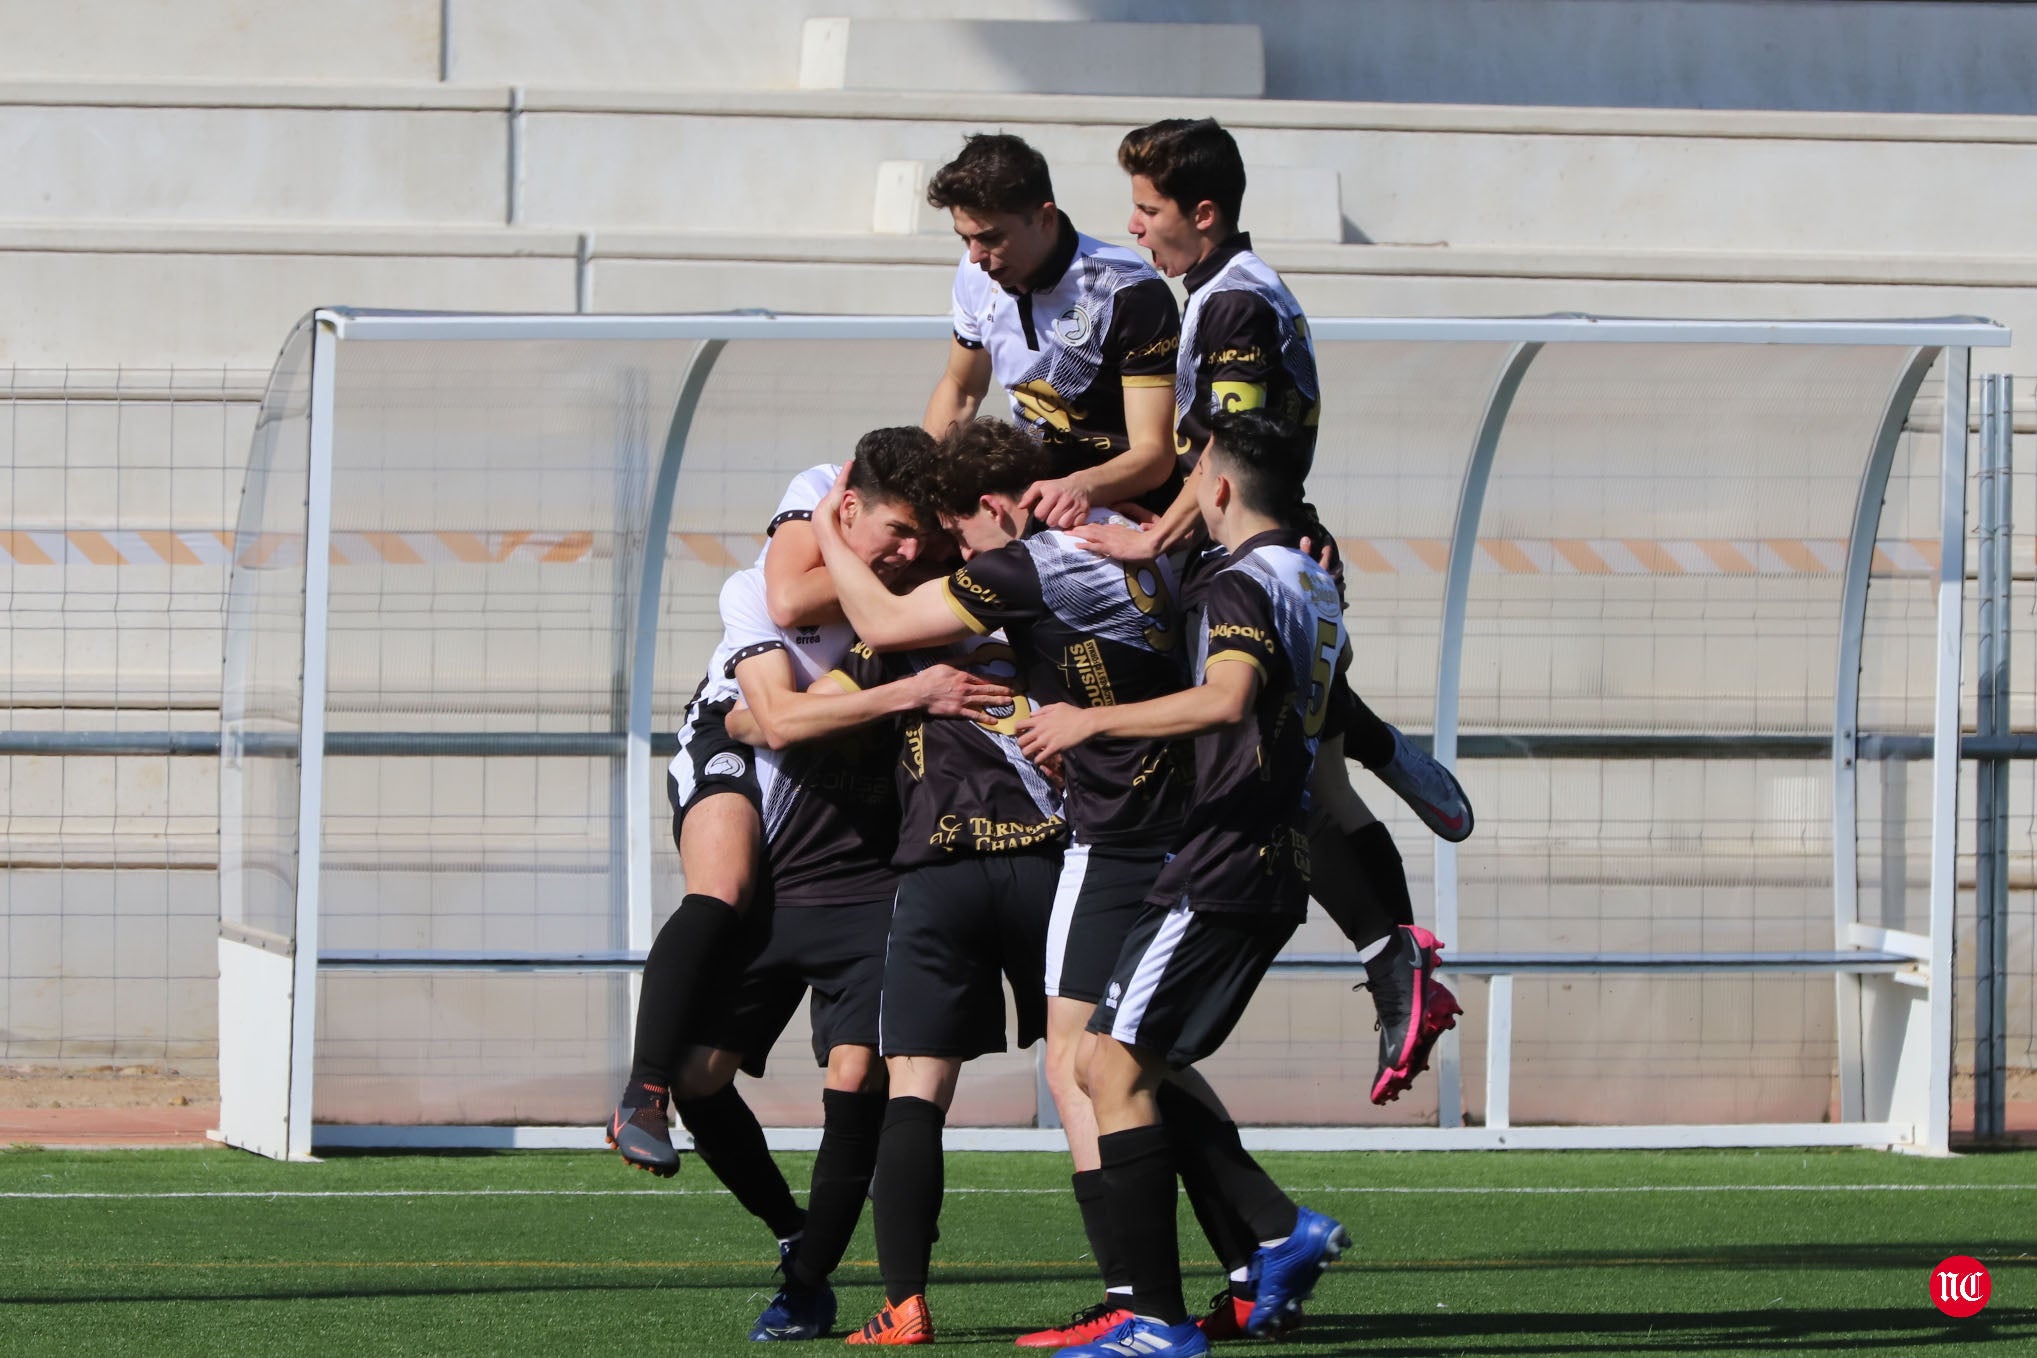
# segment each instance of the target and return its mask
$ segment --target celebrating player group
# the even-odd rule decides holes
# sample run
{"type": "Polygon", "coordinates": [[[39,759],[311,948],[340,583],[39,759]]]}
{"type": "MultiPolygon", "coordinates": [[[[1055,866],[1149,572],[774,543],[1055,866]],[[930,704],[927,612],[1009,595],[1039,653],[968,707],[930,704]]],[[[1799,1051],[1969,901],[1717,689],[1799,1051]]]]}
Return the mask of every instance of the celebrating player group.
{"type": "Polygon", "coordinates": [[[1348,781],[1355,758],[1448,840],[1469,835],[1473,814],[1457,781],[1352,692],[1336,547],[1305,496],[1322,398],[1305,315],[1239,226],[1246,176],[1234,139],[1213,121],[1167,120],[1123,138],[1133,234],[1153,260],[1082,234],[1055,205],[1046,161],[1016,136],[974,135],[928,187],[967,247],[954,279],[954,340],[920,425],[868,432],[845,464],[811,467],[786,488],[761,556],[720,594],[723,637],[686,712],[668,782],[687,895],[656,938],[644,969],[632,1071],[608,1132],[625,1161],[663,1176],[679,1168],[668,1125],[675,1111],[701,1159],[778,1239],[783,1283],[752,1329],[752,1340],[820,1339],[837,1321],[831,1278],[868,1198],[886,1297],[850,1345],[933,1343],[928,1281],[942,1198],[944,1120],[967,1062],[1007,1048],[1007,984],[1022,1046],[1045,1040],[1047,1078],[1073,1158],[1073,1194],[1100,1277],[1097,1304],[1016,1342],[1069,1355],[1198,1355],[1219,1339],[1291,1329],[1321,1272],[1351,1244],[1343,1225],[1290,1199],[1242,1146],[1235,1121],[1195,1066],[1226,1040],[1313,895],[1358,949],[1381,1033],[1375,1103],[1406,1090],[1460,1009],[1434,975],[1439,941],[1414,923],[1400,853],[1348,781]],[[797,1205],[733,1076],[753,1073],[809,994],[815,1060],[826,1069],[822,1136],[805,1209],[797,1205]],[[1186,1309],[1175,1221],[1181,1190],[1229,1276],[1204,1316],[1186,1309]],[[1011,422],[978,417],[993,380],[1011,396],[1011,422]],[[1160,275],[1186,284],[1185,313],[1160,275]]]}

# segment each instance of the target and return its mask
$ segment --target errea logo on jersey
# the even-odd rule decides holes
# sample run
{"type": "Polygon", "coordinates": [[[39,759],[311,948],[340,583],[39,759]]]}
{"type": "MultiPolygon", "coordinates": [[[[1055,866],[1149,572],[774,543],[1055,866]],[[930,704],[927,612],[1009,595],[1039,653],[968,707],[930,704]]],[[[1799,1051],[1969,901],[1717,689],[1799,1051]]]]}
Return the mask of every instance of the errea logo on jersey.
{"type": "Polygon", "coordinates": [[[797,645],[810,645],[819,643],[821,630],[817,625],[802,625],[797,628],[795,639],[797,645]]]}

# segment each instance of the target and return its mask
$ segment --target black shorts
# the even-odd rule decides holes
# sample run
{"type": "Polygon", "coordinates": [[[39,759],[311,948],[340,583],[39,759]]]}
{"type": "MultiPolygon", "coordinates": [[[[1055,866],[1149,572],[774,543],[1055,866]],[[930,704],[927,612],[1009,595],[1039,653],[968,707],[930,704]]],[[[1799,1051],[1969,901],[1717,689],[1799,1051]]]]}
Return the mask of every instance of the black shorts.
{"type": "Polygon", "coordinates": [[[816,1063],[825,1067],[830,1049],[841,1044],[876,1047],[886,939],[893,902],[884,900],[845,905],[774,907],[764,900],[752,904],[737,934],[718,949],[711,977],[694,1004],[696,1045],[740,1053],[744,1072],[761,1077],[770,1051],[809,991],[813,1050],[816,1063]]]}
{"type": "Polygon", "coordinates": [[[1299,924],[1295,918],[1252,912],[1203,911],[1149,904],[1126,940],[1104,998],[1088,1026],[1091,1032],[1107,1034],[1126,1044],[1165,1054],[1168,1065],[1185,1068],[1220,1048],[1242,1016],[1266,971],[1299,924]]]}
{"type": "Polygon", "coordinates": [[[685,812],[706,796],[719,792],[734,792],[746,797],[762,818],[762,797],[752,748],[728,735],[725,718],[735,703],[733,698],[706,703],[696,702],[689,706],[687,721],[678,734],[680,757],[668,771],[668,797],[673,808],[672,832],[676,844],[685,812]]]}
{"type": "Polygon", "coordinates": [[[1016,1005],[1019,1048],[1031,1046],[1045,1034],[1044,965],[1047,929],[1062,857],[1058,851],[984,855],[912,870],[900,878],[884,966],[881,1054],[966,1059],[1007,1048],[1002,978],[1007,979],[1016,1005]]]}
{"type": "Polygon", "coordinates": [[[1045,994],[1098,1004],[1103,998],[1125,940],[1143,912],[1146,900],[1165,860],[1162,854],[1135,856],[1074,843],[1065,852],[1049,924],[1045,968],[1045,994]]]}

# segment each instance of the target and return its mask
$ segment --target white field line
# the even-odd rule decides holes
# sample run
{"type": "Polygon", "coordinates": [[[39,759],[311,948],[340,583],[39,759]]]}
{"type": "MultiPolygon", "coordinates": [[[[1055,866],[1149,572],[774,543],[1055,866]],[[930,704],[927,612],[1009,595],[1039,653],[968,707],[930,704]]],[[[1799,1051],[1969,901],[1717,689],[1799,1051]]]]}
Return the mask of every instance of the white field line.
{"type": "MultiPolygon", "coordinates": [[[[1290,1190],[1303,1197],[1331,1195],[1525,1195],[1550,1196],[1673,1193],[1747,1193],[1970,1192],[2037,1192],[2037,1184],[1843,1184],[1837,1185],[1727,1184],[1701,1185],[1427,1187],[1407,1186],[1325,1186],[1290,1190]]],[[[50,1191],[0,1191],[0,1200],[102,1200],[424,1198],[600,1198],[726,1196],[726,1189],[532,1190],[496,1189],[440,1190],[221,1190],[146,1192],[50,1191]]],[[[1063,1188],[951,1187],[946,1195],[993,1195],[1000,1196],[1067,1195],[1070,1190],[1063,1188]]]]}

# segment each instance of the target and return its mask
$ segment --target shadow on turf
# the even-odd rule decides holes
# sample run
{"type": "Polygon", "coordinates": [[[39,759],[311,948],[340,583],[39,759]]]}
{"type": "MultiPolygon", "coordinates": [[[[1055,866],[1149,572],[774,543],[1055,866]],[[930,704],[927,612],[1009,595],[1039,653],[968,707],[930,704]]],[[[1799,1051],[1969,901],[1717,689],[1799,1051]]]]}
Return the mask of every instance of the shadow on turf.
{"type": "MultiPolygon", "coordinates": [[[[1881,1241],[1810,1244],[1706,1245],[1623,1251],[1543,1251],[1527,1256],[1497,1256],[1436,1260],[1362,1259],[1348,1253],[1337,1265],[1336,1275],[1358,1272],[1368,1274],[1607,1270],[1665,1267],[1743,1271],[1769,1269],[1785,1273],[1811,1269],[1873,1269],[1914,1270],[1919,1278],[1948,1252],[1947,1242],[1881,1241]]],[[[1991,1268],[2024,1266],[2037,1257],[2037,1241],[1983,1235],[1959,1237],[1958,1251],[1988,1260],[1991,1268]]]]}
{"type": "Polygon", "coordinates": [[[1298,1342],[1347,1346],[1372,1358],[1391,1358],[1438,1353],[1509,1355],[1568,1354],[1583,1348],[1639,1353],[1711,1353],[1738,1350],[1870,1350],[1895,1347],[1910,1351],[1983,1342],[2037,1340],[2037,1308],[1992,1308],[1968,1321],[1946,1321],[1920,1300],[1916,1306],[1875,1309],[1786,1309],[1706,1312],[1504,1313],[1445,1312],[1381,1317],[1312,1316],[1295,1337],[1298,1342]]]}

